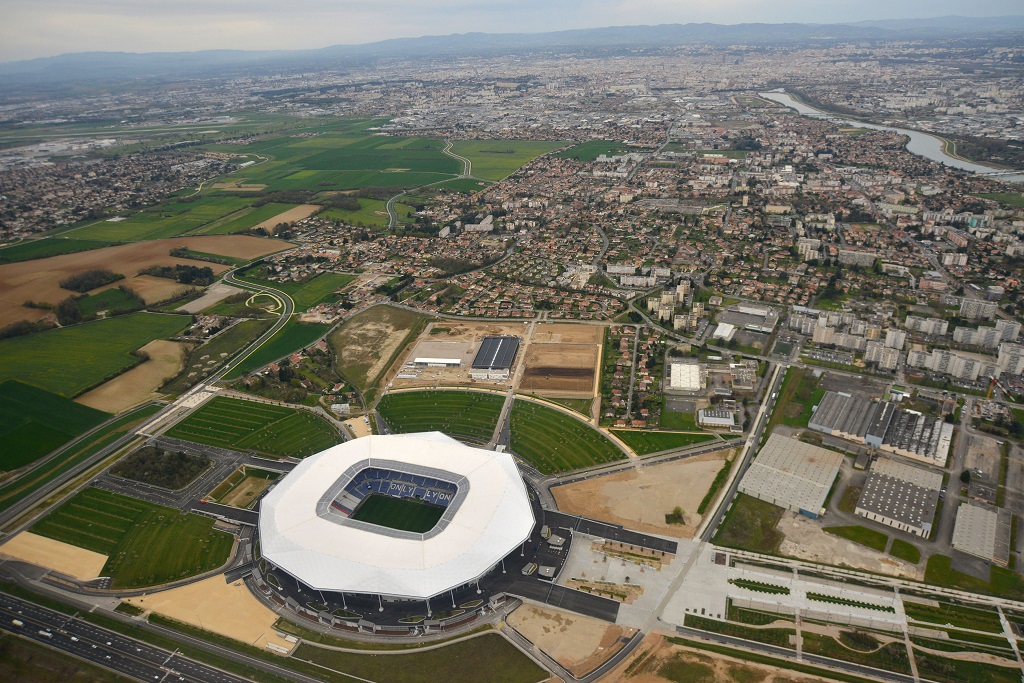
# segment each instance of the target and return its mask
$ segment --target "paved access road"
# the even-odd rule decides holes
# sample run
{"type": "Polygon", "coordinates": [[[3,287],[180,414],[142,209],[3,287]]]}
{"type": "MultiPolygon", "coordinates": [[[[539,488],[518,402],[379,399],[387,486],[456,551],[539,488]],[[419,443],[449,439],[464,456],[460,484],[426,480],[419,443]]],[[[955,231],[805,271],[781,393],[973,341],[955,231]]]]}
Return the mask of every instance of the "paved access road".
{"type": "Polygon", "coordinates": [[[190,683],[246,683],[248,679],[220,670],[167,650],[144,643],[69,616],[5,594],[0,594],[0,629],[11,632],[79,658],[141,681],[183,682],[190,683]],[[20,621],[22,625],[16,625],[14,621],[20,621]]]}

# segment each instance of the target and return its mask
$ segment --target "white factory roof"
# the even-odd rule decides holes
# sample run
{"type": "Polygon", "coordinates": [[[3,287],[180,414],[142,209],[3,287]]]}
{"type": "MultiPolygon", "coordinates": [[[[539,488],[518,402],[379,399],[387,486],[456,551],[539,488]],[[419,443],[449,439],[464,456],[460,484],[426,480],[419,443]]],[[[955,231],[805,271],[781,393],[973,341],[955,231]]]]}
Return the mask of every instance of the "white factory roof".
{"type": "Polygon", "coordinates": [[[699,364],[691,363],[672,363],[670,367],[670,387],[673,389],[687,391],[699,391],[702,387],[700,368],[699,364]]]}
{"type": "Polygon", "coordinates": [[[995,559],[998,533],[998,514],[996,510],[985,508],[967,503],[962,503],[957,511],[952,541],[953,548],[963,552],[989,560],[995,559]]]}
{"type": "Polygon", "coordinates": [[[788,437],[773,433],[750,465],[739,486],[741,492],[794,511],[803,510],[815,514],[821,509],[842,463],[843,455],[788,437]]]}
{"type": "Polygon", "coordinates": [[[416,434],[370,436],[343,443],[305,459],[276,485],[261,503],[259,525],[262,557],[314,589],[425,599],[480,578],[528,537],[535,523],[527,490],[511,455],[466,446],[438,432],[416,434]],[[367,466],[444,477],[459,488],[438,526],[424,534],[396,531],[325,512],[323,501],[340,492],[349,479],[367,466]]]}
{"type": "Polygon", "coordinates": [[[718,324],[712,336],[715,339],[720,339],[728,341],[734,336],[737,330],[736,326],[729,323],[718,323],[718,324]]]}

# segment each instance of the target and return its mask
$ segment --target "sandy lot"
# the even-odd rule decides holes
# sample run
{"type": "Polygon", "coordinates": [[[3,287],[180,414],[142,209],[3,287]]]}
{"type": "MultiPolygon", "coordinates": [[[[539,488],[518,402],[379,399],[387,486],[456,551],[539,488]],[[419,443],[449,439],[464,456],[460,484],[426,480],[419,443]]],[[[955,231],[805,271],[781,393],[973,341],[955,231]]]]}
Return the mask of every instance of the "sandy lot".
{"type": "Polygon", "coordinates": [[[840,565],[863,569],[892,576],[898,576],[920,581],[923,580],[924,569],[910,564],[835,535],[826,533],[818,523],[795,513],[785,513],[776,528],[786,536],[780,546],[780,554],[831,565],[840,565]]]}
{"type": "Polygon", "coordinates": [[[617,524],[639,531],[692,539],[701,517],[695,512],[731,449],[691,458],[647,467],[635,468],[581,482],[551,488],[559,510],[617,524]],[[683,507],[686,525],[668,525],[663,517],[677,506],[683,507]]]}
{"type": "Polygon", "coordinates": [[[221,504],[239,508],[247,508],[259,495],[273,484],[274,480],[261,477],[248,476],[244,479],[221,500],[221,504]]]}
{"type": "MultiPolygon", "coordinates": [[[[750,683],[792,683],[808,681],[827,681],[827,679],[769,666],[751,663],[729,657],[701,651],[697,651],[669,643],[661,635],[651,634],[622,662],[601,680],[616,681],[628,680],[632,683],[664,683],[678,678],[669,679],[658,675],[659,670],[666,665],[675,662],[706,667],[706,676],[701,680],[730,681],[746,681],[750,683]]],[[[694,675],[698,672],[691,670],[694,675]]]]}
{"type": "Polygon", "coordinates": [[[127,285],[135,289],[149,302],[165,297],[183,286],[170,280],[137,275],[139,270],[154,265],[207,265],[219,274],[229,267],[223,265],[171,257],[170,250],[179,247],[186,247],[195,251],[241,258],[252,258],[281,250],[292,246],[285,242],[246,236],[201,236],[135,243],[23,262],[0,265],[0,326],[19,320],[36,320],[47,315],[49,311],[22,307],[26,300],[56,304],[74,293],[59,287],[59,281],[72,274],[98,268],[108,268],[127,277],[111,286],[127,285]]]}
{"type": "Polygon", "coordinates": [[[197,313],[242,290],[232,286],[219,282],[208,287],[204,295],[178,308],[177,310],[189,313],[197,313]]]}
{"type": "Polygon", "coordinates": [[[372,434],[370,427],[366,422],[362,416],[344,421],[343,424],[346,425],[353,434],[356,439],[364,436],[368,436],[372,434]]]}
{"type": "Polygon", "coordinates": [[[322,209],[322,207],[318,205],[303,204],[283,212],[254,226],[254,229],[262,228],[270,232],[278,225],[282,223],[293,223],[308,217],[313,214],[322,209]]]}
{"type": "Polygon", "coordinates": [[[81,404],[111,413],[118,413],[158,396],[157,389],[168,379],[177,375],[182,369],[186,354],[186,344],[163,340],[155,340],[141,348],[150,355],[150,359],[75,399],[81,404]]]}
{"type": "Polygon", "coordinates": [[[509,616],[508,623],[534,644],[577,676],[581,676],[596,668],[622,647],[627,639],[635,633],[635,629],[616,626],[603,621],[561,610],[524,603],[509,616]]]}
{"type": "Polygon", "coordinates": [[[0,547],[0,555],[17,559],[56,571],[81,580],[89,580],[99,577],[107,560],[107,556],[77,547],[25,531],[18,534],[0,547]]]}
{"type": "Polygon", "coordinates": [[[533,343],[540,343],[585,344],[598,345],[602,342],[604,327],[596,325],[570,324],[557,323],[555,324],[538,324],[533,337],[533,343]]]}
{"type": "Polygon", "coordinates": [[[262,648],[269,642],[290,650],[293,644],[278,636],[272,627],[277,619],[276,613],[266,607],[255,598],[241,580],[228,585],[221,574],[193,584],[141,597],[130,598],[126,601],[141,608],[262,648]]]}
{"type": "Polygon", "coordinates": [[[594,396],[597,376],[596,367],[598,361],[599,347],[595,345],[552,343],[537,343],[535,338],[530,346],[525,360],[526,369],[519,388],[525,391],[535,392],[542,395],[554,393],[560,395],[576,394],[582,397],[594,396]]]}

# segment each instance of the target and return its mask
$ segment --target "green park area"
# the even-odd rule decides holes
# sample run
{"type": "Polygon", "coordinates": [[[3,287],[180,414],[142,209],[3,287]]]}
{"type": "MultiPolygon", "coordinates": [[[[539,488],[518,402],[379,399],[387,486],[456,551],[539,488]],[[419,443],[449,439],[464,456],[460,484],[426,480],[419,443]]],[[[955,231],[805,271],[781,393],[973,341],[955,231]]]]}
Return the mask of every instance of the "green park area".
{"type": "Polygon", "coordinates": [[[238,399],[218,396],[203,405],[168,431],[168,436],[198,443],[240,451],[252,451],[263,455],[302,457],[321,451],[337,443],[337,432],[325,419],[308,411],[238,399]]]}
{"type": "Polygon", "coordinates": [[[563,147],[565,142],[552,141],[502,140],[470,140],[456,141],[453,145],[452,152],[470,160],[472,164],[471,173],[474,177],[495,181],[501,180],[538,156],[563,147]]]}
{"type": "MultiPolygon", "coordinates": [[[[322,219],[337,220],[349,225],[377,228],[385,228],[389,226],[390,219],[386,209],[386,201],[367,198],[357,198],[361,208],[349,210],[335,207],[327,208],[320,215],[322,219]]],[[[396,201],[393,207],[397,215],[399,224],[413,223],[413,214],[415,210],[412,206],[396,201]]]]}
{"type": "Polygon", "coordinates": [[[147,313],[136,313],[7,339],[0,341],[0,357],[5,361],[0,367],[0,380],[15,379],[66,397],[73,397],[124,371],[143,360],[132,353],[151,341],[171,337],[183,330],[192,319],[188,316],[147,313]]]}
{"type": "Polygon", "coordinates": [[[80,492],[34,525],[31,532],[108,556],[102,575],[112,577],[112,588],[129,588],[157,585],[206,572],[220,566],[227,560],[233,545],[232,535],[213,529],[214,520],[93,488],[88,488],[80,492]]]}
{"type": "Polygon", "coordinates": [[[412,433],[428,431],[440,431],[453,437],[461,437],[483,442],[489,441],[494,431],[505,397],[501,395],[473,391],[429,390],[386,394],[378,405],[378,410],[391,429],[397,433],[412,433]]]}
{"type": "Polygon", "coordinates": [[[510,448],[513,453],[527,461],[542,473],[547,474],[570,471],[623,459],[625,455],[619,448],[599,431],[588,424],[559,410],[521,399],[516,399],[511,410],[510,421],[510,448]]]}
{"type": "Polygon", "coordinates": [[[695,433],[660,431],[630,430],[612,430],[613,434],[627,444],[637,455],[641,456],[663,451],[684,448],[716,439],[716,435],[705,433],[695,433]]]}
{"type": "Polygon", "coordinates": [[[226,379],[235,379],[294,352],[306,348],[328,332],[332,326],[326,324],[308,323],[300,323],[293,317],[265,343],[244,359],[226,374],[226,379]]]}
{"type": "Polygon", "coordinates": [[[110,418],[109,414],[79,404],[69,399],[14,380],[8,380],[0,383],[0,471],[12,471],[31,463],[77,436],[110,418]]]}
{"type": "Polygon", "coordinates": [[[279,282],[262,279],[258,271],[252,270],[238,276],[240,280],[266,286],[283,292],[293,299],[296,312],[303,312],[321,303],[332,302],[336,300],[336,292],[350,283],[356,276],[336,273],[323,273],[302,282],[279,282]]]}

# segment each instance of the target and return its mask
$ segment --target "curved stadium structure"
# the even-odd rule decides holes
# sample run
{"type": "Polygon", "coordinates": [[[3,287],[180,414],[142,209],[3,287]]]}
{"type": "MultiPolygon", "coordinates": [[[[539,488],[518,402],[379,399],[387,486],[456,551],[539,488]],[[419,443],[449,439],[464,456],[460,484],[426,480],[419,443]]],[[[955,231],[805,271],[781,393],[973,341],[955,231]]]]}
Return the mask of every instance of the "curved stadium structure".
{"type": "Polygon", "coordinates": [[[305,459],[262,500],[259,518],[261,556],[275,571],[284,573],[313,591],[345,595],[371,595],[383,600],[425,600],[479,581],[528,539],[536,523],[527,489],[511,455],[465,446],[439,432],[417,434],[371,436],[344,443],[305,459]]]}

